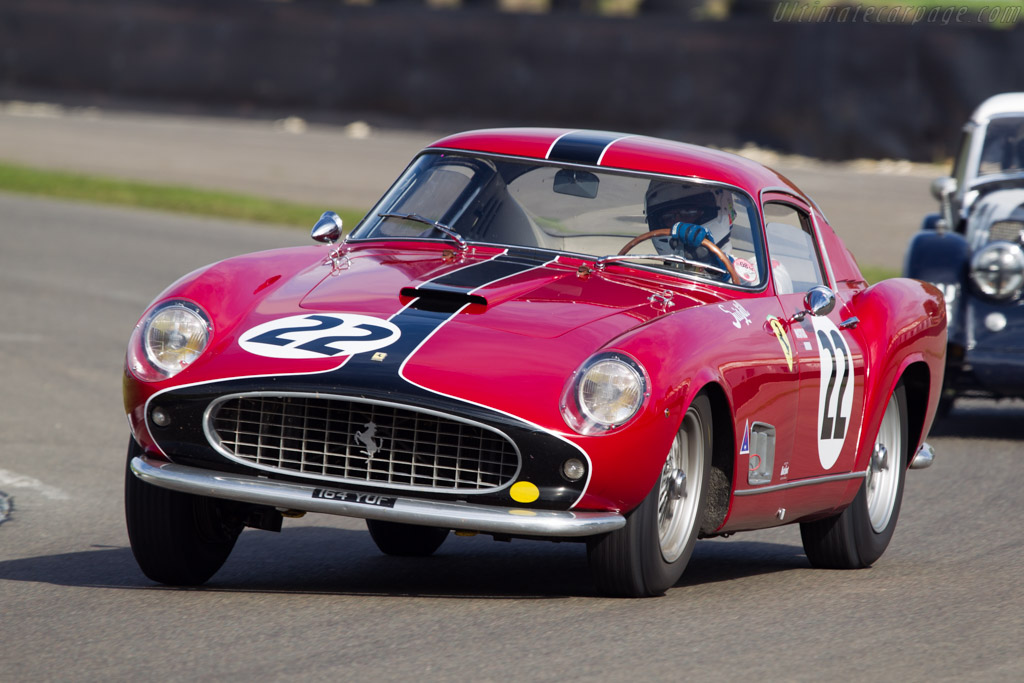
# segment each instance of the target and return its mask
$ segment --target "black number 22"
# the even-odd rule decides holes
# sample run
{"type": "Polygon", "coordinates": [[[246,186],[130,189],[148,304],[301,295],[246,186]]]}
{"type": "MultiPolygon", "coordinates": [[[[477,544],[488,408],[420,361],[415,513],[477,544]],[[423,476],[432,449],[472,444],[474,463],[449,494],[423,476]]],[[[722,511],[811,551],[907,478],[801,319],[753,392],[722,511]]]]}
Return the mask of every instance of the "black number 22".
{"type": "Polygon", "coordinates": [[[847,419],[841,415],[843,399],[848,386],[853,363],[848,363],[850,356],[848,348],[839,332],[833,331],[828,335],[823,331],[819,330],[817,334],[822,348],[828,352],[832,361],[824,402],[820,439],[841,439],[845,437],[847,419]],[[842,369],[843,374],[836,399],[836,413],[834,417],[830,415],[830,405],[837,376],[842,369]]]}
{"type": "MultiPolygon", "coordinates": [[[[316,338],[298,346],[296,348],[329,356],[337,355],[343,351],[330,347],[331,343],[350,341],[376,341],[388,337],[392,332],[386,328],[365,324],[355,325],[354,329],[365,331],[369,334],[357,335],[342,335],[316,338]]],[[[315,321],[319,324],[315,326],[303,326],[271,330],[250,340],[251,342],[281,346],[286,346],[296,343],[294,339],[287,339],[284,335],[293,332],[307,332],[331,329],[342,324],[342,320],[332,317],[316,315],[310,315],[305,319],[315,321]]]]}

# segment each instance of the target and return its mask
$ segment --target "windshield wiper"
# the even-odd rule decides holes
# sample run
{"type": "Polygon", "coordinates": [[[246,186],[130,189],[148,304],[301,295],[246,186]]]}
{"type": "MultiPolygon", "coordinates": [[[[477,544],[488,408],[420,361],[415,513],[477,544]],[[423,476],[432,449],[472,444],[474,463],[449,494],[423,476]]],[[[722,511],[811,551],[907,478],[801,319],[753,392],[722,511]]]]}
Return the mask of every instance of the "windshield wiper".
{"type": "Polygon", "coordinates": [[[658,260],[679,263],[697,268],[705,269],[717,272],[723,274],[727,274],[726,270],[720,267],[697,261],[692,260],[675,254],[626,254],[622,255],[606,255],[595,260],[595,267],[599,272],[605,269],[606,264],[618,261],[633,260],[658,260]]]}
{"type": "Polygon", "coordinates": [[[383,218],[395,218],[413,221],[429,225],[440,231],[455,241],[461,251],[465,251],[468,247],[467,243],[463,237],[451,228],[437,221],[430,219],[418,214],[386,213],[378,213],[378,217],[383,218]]]}

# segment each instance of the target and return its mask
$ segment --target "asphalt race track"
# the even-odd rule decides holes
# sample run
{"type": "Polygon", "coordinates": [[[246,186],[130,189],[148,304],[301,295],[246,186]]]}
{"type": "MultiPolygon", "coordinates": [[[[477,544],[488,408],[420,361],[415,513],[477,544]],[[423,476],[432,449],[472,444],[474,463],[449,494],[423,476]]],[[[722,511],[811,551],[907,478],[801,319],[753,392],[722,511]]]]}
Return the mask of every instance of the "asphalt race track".
{"type": "MultiPolygon", "coordinates": [[[[0,531],[0,680],[500,680],[699,680],[1017,681],[1024,678],[1024,595],[1021,590],[1024,405],[971,402],[932,432],[937,462],[928,470],[910,472],[899,525],[887,554],[869,571],[811,570],[794,526],[701,542],[682,581],[664,597],[642,601],[596,598],[580,545],[451,537],[433,558],[414,560],[382,556],[357,521],[316,515],[286,522],[283,534],[247,530],[223,570],[203,589],[179,590],[156,586],[139,573],[127,544],[122,511],[124,456],[128,433],[119,395],[124,345],[141,310],[166,284],[199,265],[241,252],[307,242],[305,232],[0,194],[0,531]]],[[[894,268],[915,225],[874,225],[889,215],[915,219],[929,207],[926,177],[860,174],[831,167],[803,169],[826,212],[840,226],[857,224],[859,210],[871,217],[872,229],[843,237],[890,259],[894,268]]],[[[360,155],[337,160],[349,173],[373,178],[396,173],[428,134],[380,135],[381,167],[362,175],[357,164],[374,150],[376,135],[344,144],[363,145],[360,155]]],[[[124,148],[145,155],[151,140],[125,134],[124,148]]],[[[50,138],[75,135],[65,120],[50,121],[50,138]]],[[[21,123],[0,115],[0,139],[8,140],[21,123]]],[[[203,148],[183,125],[179,149],[203,148]]],[[[123,124],[161,137],[143,120],[123,124]]],[[[216,122],[243,137],[247,125],[216,122]]],[[[138,163],[174,165],[172,155],[138,163]]],[[[94,162],[112,163],[113,152],[94,162]]]]}

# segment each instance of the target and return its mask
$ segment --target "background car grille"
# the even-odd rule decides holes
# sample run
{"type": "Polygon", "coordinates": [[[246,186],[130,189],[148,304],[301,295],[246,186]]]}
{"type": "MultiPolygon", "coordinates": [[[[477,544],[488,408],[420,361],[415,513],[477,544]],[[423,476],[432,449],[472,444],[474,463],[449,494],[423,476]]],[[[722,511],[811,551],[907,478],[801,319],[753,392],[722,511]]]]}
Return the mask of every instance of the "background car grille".
{"type": "Polygon", "coordinates": [[[994,221],[989,228],[989,241],[1007,241],[1012,243],[1021,244],[1024,236],[1024,222],[1014,220],[994,221]]]}
{"type": "Polygon", "coordinates": [[[237,461],[263,468],[329,479],[448,491],[479,491],[497,488],[510,482],[518,470],[519,460],[515,447],[502,435],[476,425],[400,407],[341,399],[298,396],[248,396],[229,398],[211,411],[211,426],[219,447],[237,461]]]}

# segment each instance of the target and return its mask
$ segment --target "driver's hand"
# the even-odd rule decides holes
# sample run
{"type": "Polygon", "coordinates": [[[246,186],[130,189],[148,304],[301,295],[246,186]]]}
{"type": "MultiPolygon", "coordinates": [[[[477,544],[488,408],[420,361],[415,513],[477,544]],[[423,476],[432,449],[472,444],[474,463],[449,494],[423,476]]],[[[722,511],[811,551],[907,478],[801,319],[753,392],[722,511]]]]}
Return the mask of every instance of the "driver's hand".
{"type": "Polygon", "coordinates": [[[672,238],[675,240],[680,240],[685,248],[692,251],[701,245],[704,239],[710,239],[710,232],[702,226],[694,224],[682,222],[677,222],[672,229],[672,238]]]}

